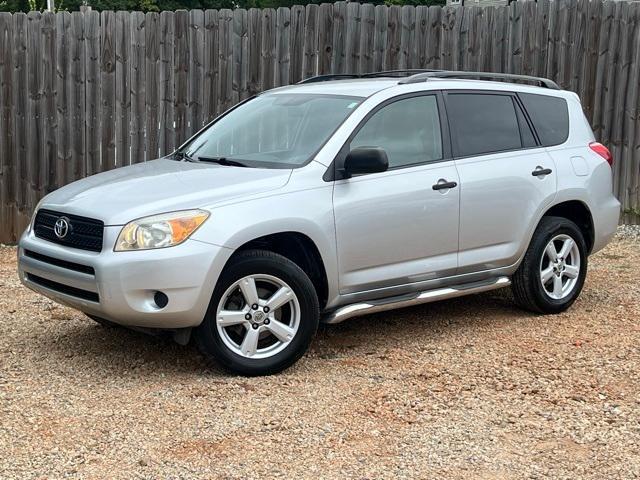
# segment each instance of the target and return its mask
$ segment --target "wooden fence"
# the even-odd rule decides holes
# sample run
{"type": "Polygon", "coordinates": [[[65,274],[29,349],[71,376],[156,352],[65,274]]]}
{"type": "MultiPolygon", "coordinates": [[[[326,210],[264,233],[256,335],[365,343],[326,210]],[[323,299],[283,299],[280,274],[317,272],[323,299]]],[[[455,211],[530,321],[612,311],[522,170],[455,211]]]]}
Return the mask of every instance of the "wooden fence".
{"type": "Polygon", "coordinates": [[[123,12],[0,13],[0,242],[15,242],[40,197],[60,186],[90,174],[154,158],[171,151],[206,122],[236,102],[262,90],[291,83],[316,74],[373,71],[408,68],[456,69],[519,73],[547,77],[578,93],[599,140],[608,145],[615,156],[615,190],[625,209],[624,221],[637,223],[640,211],[640,2],[569,0],[516,1],[507,7],[448,7],[378,6],[345,2],[274,9],[184,11],[155,13],[123,12]]]}

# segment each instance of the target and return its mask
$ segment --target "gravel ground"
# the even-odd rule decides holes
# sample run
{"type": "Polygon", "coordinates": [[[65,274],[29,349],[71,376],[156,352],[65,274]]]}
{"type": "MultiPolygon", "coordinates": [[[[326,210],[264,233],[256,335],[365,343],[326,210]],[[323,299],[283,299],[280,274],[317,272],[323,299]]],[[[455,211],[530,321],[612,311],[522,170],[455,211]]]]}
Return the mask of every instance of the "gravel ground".
{"type": "Polygon", "coordinates": [[[592,257],[585,290],[571,311],[555,316],[536,316],[516,309],[507,290],[356,319],[320,331],[308,355],[286,373],[266,378],[239,378],[206,367],[194,349],[126,330],[101,328],[75,311],[57,305],[21,287],[16,277],[15,248],[0,249],[0,478],[457,478],[490,479],[517,478],[640,478],[640,236],[637,229],[625,228],[607,249],[592,257]]]}

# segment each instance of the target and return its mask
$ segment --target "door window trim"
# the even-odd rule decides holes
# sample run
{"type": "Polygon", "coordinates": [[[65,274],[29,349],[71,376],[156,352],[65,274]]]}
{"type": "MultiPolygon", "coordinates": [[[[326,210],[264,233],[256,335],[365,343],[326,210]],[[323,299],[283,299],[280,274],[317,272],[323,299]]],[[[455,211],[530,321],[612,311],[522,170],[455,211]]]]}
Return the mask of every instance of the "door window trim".
{"type": "Polygon", "coordinates": [[[391,171],[424,165],[449,161],[453,160],[452,151],[452,143],[446,112],[445,104],[441,90],[430,90],[407,93],[395,96],[381,102],[368,112],[365,116],[352,131],[349,136],[336,155],[323,176],[324,182],[330,182],[345,179],[342,168],[346,157],[350,149],[351,142],[372,116],[382,109],[391,104],[410,98],[429,96],[434,96],[436,99],[436,104],[440,126],[441,141],[442,149],[442,158],[435,160],[427,160],[423,162],[414,163],[407,165],[399,165],[394,167],[390,167],[387,171],[391,171]]]}
{"type": "MultiPolygon", "coordinates": [[[[453,129],[449,129],[451,140],[452,155],[455,160],[459,159],[474,158],[502,153],[523,151],[542,148],[540,140],[533,126],[530,118],[520,99],[515,91],[494,91],[471,89],[457,89],[453,90],[443,90],[442,93],[444,103],[446,108],[448,104],[448,99],[449,95],[462,94],[509,96],[512,100],[517,120],[518,114],[517,109],[521,112],[534,139],[535,145],[529,147],[521,146],[517,148],[513,148],[488,152],[478,153],[467,155],[458,155],[459,147],[457,143],[457,137],[452,133],[453,129]]],[[[519,120],[517,124],[521,142],[523,144],[523,134],[519,120]]],[[[451,119],[448,113],[446,118],[451,119]]]]}

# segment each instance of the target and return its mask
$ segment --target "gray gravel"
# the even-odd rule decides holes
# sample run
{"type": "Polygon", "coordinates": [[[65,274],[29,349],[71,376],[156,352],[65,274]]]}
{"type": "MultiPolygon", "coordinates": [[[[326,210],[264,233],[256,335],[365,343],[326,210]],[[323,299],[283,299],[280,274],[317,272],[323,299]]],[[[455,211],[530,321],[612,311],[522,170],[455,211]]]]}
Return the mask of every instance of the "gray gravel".
{"type": "Polygon", "coordinates": [[[622,225],[617,228],[616,237],[621,239],[625,239],[640,240],[640,225],[622,225]]]}
{"type": "Polygon", "coordinates": [[[558,316],[536,316],[516,309],[507,290],[356,319],[321,331],[308,354],[294,368],[274,377],[245,379],[208,368],[194,349],[126,330],[101,328],[77,312],[60,306],[21,287],[15,273],[15,248],[0,249],[0,479],[55,478],[326,478],[611,479],[640,477],[640,239],[635,228],[623,228],[614,243],[590,259],[590,271],[584,292],[571,310],[558,316]]]}

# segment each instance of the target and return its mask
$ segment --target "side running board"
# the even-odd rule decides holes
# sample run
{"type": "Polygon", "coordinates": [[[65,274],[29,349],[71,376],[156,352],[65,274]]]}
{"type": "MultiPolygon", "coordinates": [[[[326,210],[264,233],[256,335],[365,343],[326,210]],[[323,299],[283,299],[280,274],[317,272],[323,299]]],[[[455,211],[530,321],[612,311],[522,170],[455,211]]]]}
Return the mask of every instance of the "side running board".
{"type": "Polygon", "coordinates": [[[360,303],[353,304],[341,307],[334,311],[330,312],[322,318],[322,322],[329,324],[336,324],[353,317],[401,308],[447,299],[493,290],[509,286],[512,283],[508,277],[499,277],[487,282],[476,282],[468,284],[425,291],[412,294],[360,303]]]}

